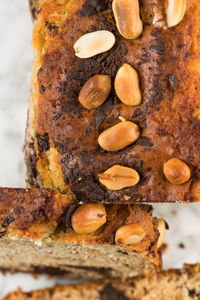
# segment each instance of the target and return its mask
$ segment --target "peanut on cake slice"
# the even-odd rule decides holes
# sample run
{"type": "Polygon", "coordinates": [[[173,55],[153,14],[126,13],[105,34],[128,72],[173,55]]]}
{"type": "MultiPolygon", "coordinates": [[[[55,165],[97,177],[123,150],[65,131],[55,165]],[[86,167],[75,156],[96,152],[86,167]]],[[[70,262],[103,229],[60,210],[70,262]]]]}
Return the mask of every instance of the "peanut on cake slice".
{"type": "Polygon", "coordinates": [[[57,192],[46,189],[24,189],[0,188],[0,269],[15,271],[44,272],[54,274],[64,274],[70,278],[85,278],[98,279],[106,277],[113,278],[131,277],[142,274],[154,269],[159,270],[161,266],[161,255],[159,249],[165,238],[165,221],[152,216],[152,207],[147,205],[127,204],[115,204],[89,203],[81,205],[77,204],[69,195],[63,195],[57,192]]]}

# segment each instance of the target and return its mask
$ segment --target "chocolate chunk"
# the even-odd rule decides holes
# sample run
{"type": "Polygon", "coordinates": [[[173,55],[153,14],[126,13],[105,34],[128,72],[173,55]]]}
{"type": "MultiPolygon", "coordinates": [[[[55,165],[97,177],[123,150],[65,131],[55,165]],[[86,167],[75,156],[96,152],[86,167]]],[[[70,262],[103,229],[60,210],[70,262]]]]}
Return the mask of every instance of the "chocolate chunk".
{"type": "Polygon", "coordinates": [[[142,109],[135,109],[132,115],[132,118],[135,118],[140,116],[144,113],[140,110],[142,109]]]}
{"type": "Polygon", "coordinates": [[[37,170],[36,163],[37,165],[37,158],[34,150],[34,152],[31,151],[29,157],[28,155],[27,164],[27,168],[30,176],[29,176],[30,178],[35,179],[36,178],[38,173],[37,170]]]}
{"type": "Polygon", "coordinates": [[[46,88],[42,85],[42,87],[41,85],[39,91],[41,95],[42,94],[45,92],[46,88]]]}
{"type": "Polygon", "coordinates": [[[35,20],[37,15],[37,11],[34,7],[31,11],[32,16],[33,20],[35,20]]]}
{"type": "Polygon", "coordinates": [[[43,135],[41,135],[37,133],[36,138],[37,136],[38,148],[40,152],[44,152],[50,149],[50,146],[48,133],[47,133],[43,135]]]}
{"type": "Polygon", "coordinates": [[[14,220],[15,222],[15,218],[11,216],[9,216],[3,221],[3,225],[6,226],[10,225],[14,220]]]}
{"type": "Polygon", "coordinates": [[[77,106],[74,102],[68,101],[66,102],[61,104],[61,111],[64,112],[70,112],[74,113],[76,111],[78,112],[79,111],[77,106]]]}
{"type": "Polygon", "coordinates": [[[85,137],[90,135],[91,131],[90,127],[89,129],[85,129],[83,134],[85,137]]]}
{"type": "Polygon", "coordinates": [[[78,179],[79,171],[80,173],[80,168],[78,164],[77,162],[74,166],[69,169],[68,166],[69,165],[62,167],[63,173],[64,175],[65,173],[64,179],[65,183],[69,184],[78,179]]]}
{"type": "Polygon", "coordinates": [[[54,24],[50,23],[48,26],[48,29],[51,30],[57,30],[58,28],[59,27],[54,24]]]}
{"type": "Polygon", "coordinates": [[[161,35],[162,31],[158,28],[154,28],[151,33],[151,36],[154,37],[159,37],[161,35]]]}
{"type": "Polygon", "coordinates": [[[108,99],[104,104],[99,107],[93,114],[94,118],[94,129],[97,130],[100,126],[101,124],[107,116],[112,110],[114,107],[114,103],[110,101],[112,100],[110,99],[108,99]]]}
{"type": "Polygon", "coordinates": [[[143,136],[141,136],[136,142],[135,144],[138,145],[143,146],[152,147],[153,145],[150,139],[150,138],[143,136]]]}
{"type": "MultiPolygon", "coordinates": [[[[77,83],[79,82],[73,82],[73,89],[72,86],[70,83],[71,82],[69,79],[69,82],[64,81],[59,83],[59,86],[56,87],[56,90],[64,96],[66,96],[69,100],[73,99],[73,100],[78,98],[77,83]]],[[[80,91],[80,86],[79,89],[80,91]]],[[[69,71],[68,73],[70,73],[69,71]]],[[[69,77],[70,79],[70,76],[69,77]]],[[[72,104],[71,105],[72,107],[72,104]]]]}
{"type": "Polygon", "coordinates": [[[97,130],[100,126],[103,121],[104,121],[105,117],[105,115],[101,109],[97,109],[94,113],[93,115],[94,117],[94,129],[97,130]]]}
{"type": "MultiPolygon", "coordinates": [[[[122,43],[123,44],[116,44],[110,51],[103,53],[91,58],[79,60],[75,60],[73,66],[73,70],[63,70],[63,81],[60,81],[58,87],[57,85],[56,90],[64,96],[68,98],[69,101],[65,101],[62,105],[62,111],[67,112],[80,112],[80,105],[77,99],[81,89],[84,84],[88,79],[97,74],[104,74],[109,75],[113,77],[115,76],[119,68],[125,61],[125,57],[128,51],[126,45],[122,43]]],[[[113,103],[112,97],[105,102],[113,103]]],[[[104,110],[104,105],[100,107],[104,110]]],[[[100,122],[97,122],[97,128],[100,122]]],[[[102,114],[101,119],[104,118],[102,114]]],[[[77,117],[77,114],[74,115],[77,117]]]]}
{"type": "Polygon", "coordinates": [[[166,42],[162,40],[156,39],[150,48],[150,52],[151,51],[159,55],[164,55],[166,51],[167,47],[167,46],[166,42]]]}
{"type": "Polygon", "coordinates": [[[17,206],[13,208],[14,214],[15,215],[19,216],[21,213],[21,207],[19,206],[17,206]]]}
{"type": "Polygon", "coordinates": [[[86,0],[82,7],[80,12],[79,13],[81,17],[85,16],[89,17],[94,15],[107,9],[108,9],[108,2],[110,1],[103,0],[105,1],[99,0],[86,0]]]}
{"type": "Polygon", "coordinates": [[[110,284],[107,284],[100,292],[100,299],[103,300],[111,300],[109,299],[116,300],[128,300],[128,299],[124,294],[123,292],[115,288],[110,284]]]}
{"type": "Polygon", "coordinates": [[[71,205],[68,207],[67,208],[61,219],[62,219],[62,221],[69,229],[71,226],[71,218],[76,209],[80,206],[77,205],[71,205]]]}
{"type": "MultiPolygon", "coordinates": [[[[32,217],[33,215],[34,220],[38,220],[40,217],[40,209],[37,209],[35,210],[30,213],[31,215],[32,217]]],[[[29,217],[27,221],[29,222],[29,217]]]]}
{"type": "Polygon", "coordinates": [[[149,91],[149,95],[147,96],[150,100],[150,103],[147,104],[153,105],[158,104],[164,97],[164,92],[165,94],[164,88],[159,78],[159,74],[155,74],[157,75],[154,75],[153,80],[153,86],[149,91]]]}
{"type": "Polygon", "coordinates": [[[168,77],[169,83],[171,87],[171,88],[175,90],[177,88],[178,84],[178,80],[176,74],[169,74],[168,77]]]}
{"type": "Polygon", "coordinates": [[[53,118],[54,121],[58,120],[62,115],[61,111],[60,113],[56,114],[53,118]]]}
{"type": "Polygon", "coordinates": [[[95,183],[92,179],[86,179],[88,180],[83,180],[80,182],[76,184],[72,185],[71,190],[75,195],[79,201],[86,202],[90,202],[88,201],[95,202],[101,202],[104,198],[104,192],[100,187],[99,185],[95,183]]]}
{"type": "Polygon", "coordinates": [[[68,151],[68,147],[70,140],[69,138],[65,138],[64,140],[60,141],[56,141],[54,140],[55,147],[57,148],[59,153],[64,154],[68,151]]]}
{"type": "Polygon", "coordinates": [[[143,168],[144,162],[143,160],[131,160],[131,162],[129,164],[130,167],[135,169],[139,172],[141,172],[143,168]]]}
{"type": "Polygon", "coordinates": [[[79,111],[75,111],[73,114],[73,116],[75,119],[79,119],[83,116],[82,115],[79,111]]]}

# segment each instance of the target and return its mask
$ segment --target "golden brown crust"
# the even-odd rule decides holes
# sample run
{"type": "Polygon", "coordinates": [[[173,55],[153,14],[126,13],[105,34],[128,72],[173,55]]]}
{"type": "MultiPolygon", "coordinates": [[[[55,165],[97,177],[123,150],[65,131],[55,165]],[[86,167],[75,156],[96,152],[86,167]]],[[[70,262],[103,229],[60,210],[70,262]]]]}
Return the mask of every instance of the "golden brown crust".
{"type": "Polygon", "coordinates": [[[58,192],[45,189],[22,189],[0,188],[0,220],[1,228],[0,237],[7,235],[10,237],[26,237],[37,240],[54,233],[54,240],[60,242],[65,242],[82,243],[90,245],[111,245],[115,244],[115,233],[119,227],[129,224],[139,224],[144,230],[145,236],[140,243],[133,245],[120,245],[123,247],[132,249],[141,253],[147,254],[150,260],[155,261],[159,266],[160,262],[160,255],[157,249],[157,243],[159,235],[157,219],[152,216],[152,207],[147,205],[115,205],[109,204],[105,206],[107,221],[102,227],[91,234],[78,234],[72,229],[71,220],[71,216],[78,207],[74,201],[69,196],[59,194],[58,192]]]}
{"type": "Polygon", "coordinates": [[[9,294],[2,300],[33,300],[48,299],[46,300],[68,299],[87,300],[92,299],[97,300],[114,299],[129,300],[153,299],[155,298],[159,300],[173,300],[180,299],[184,300],[195,299],[199,299],[200,293],[199,283],[200,275],[200,264],[188,265],[179,270],[170,270],[152,274],[146,277],[139,277],[125,282],[117,280],[104,280],[93,282],[89,282],[81,284],[61,286],[55,286],[54,288],[34,291],[29,293],[24,293],[20,290],[9,294]]]}
{"type": "Polygon", "coordinates": [[[132,277],[155,269],[160,270],[162,264],[160,251],[157,247],[159,235],[158,224],[158,220],[152,216],[152,207],[147,205],[127,204],[128,205],[110,204],[105,205],[106,223],[91,233],[76,233],[72,226],[72,216],[80,205],[74,205],[72,199],[66,195],[62,195],[57,192],[43,189],[18,189],[0,188],[0,268],[16,271],[49,272],[65,274],[70,278],[94,278],[99,279],[104,277],[111,278],[132,277]],[[145,234],[142,240],[135,244],[127,245],[123,243],[116,244],[115,237],[116,232],[122,225],[136,224],[143,228],[145,234]]]}
{"type": "Polygon", "coordinates": [[[166,22],[164,1],[158,0],[149,0],[141,1],[141,11],[144,27],[141,37],[133,41],[123,39],[118,33],[112,13],[110,0],[96,1],[96,6],[92,8],[90,0],[50,1],[42,1],[35,28],[33,38],[34,46],[41,59],[41,67],[38,73],[38,85],[34,83],[36,116],[33,126],[36,130],[34,143],[37,159],[36,165],[43,182],[38,184],[63,190],[70,184],[72,190],[79,200],[84,201],[120,202],[127,201],[172,202],[180,201],[187,202],[199,201],[200,180],[199,165],[200,147],[199,132],[200,128],[199,109],[199,73],[197,65],[199,64],[199,25],[200,6],[197,0],[188,1],[186,14],[182,22],[174,28],[166,29],[166,22]],[[138,71],[141,82],[142,104],[137,107],[129,107],[121,104],[113,89],[108,100],[96,110],[88,111],[81,106],[77,100],[80,89],[87,79],[96,74],[107,74],[114,78],[119,67],[125,62],[130,64],[138,71]],[[136,143],[118,152],[109,153],[101,150],[98,146],[97,139],[100,132],[118,122],[119,115],[135,122],[141,127],[142,135],[136,143]],[[81,60],[75,56],[73,46],[76,40],[85,33],[101,29],[111,30],[116,36],[116,45],[109,52],[101,54],[93,58],[81,60]],[[118,191],[109,191],[98,182],[97,174],[102,172],[115,164],[119,164],[135,168],[141,176],[141,180],[138,185],[118,191]],[[172,157],[183,160],[190,168],[192,172],[192,177],[187,183],[177,186],[167,181],[163,174],[163,164],[172,157]],[[49,182],[49,175],[46,171],[53,161],[56,170],[61,167],[63,179],[54,172],[49,182]],[[58,156],[55,160],[51,155],[52,150],[58,152],[58,156]],[[41,140],[46,140],[48,147],[41,147],[41,140]],[[67,12],[67,18],[61,18],[61,11],[67,12]]]}
{"type": "Polygon", "coordinates": [[[46,189],[29,189],[15,188],[17,189],[9,188],[0,188],[0,222],[4,228],[5,227],[9,226],[12,228],[23,229],[27,229],[31,227],[34,223],[50,222],[55,225],[57,225],[57,222],[63,214],[68,206],[72,204],[73,200],[67,195],[62,195],[57,192],[46,189]]]}

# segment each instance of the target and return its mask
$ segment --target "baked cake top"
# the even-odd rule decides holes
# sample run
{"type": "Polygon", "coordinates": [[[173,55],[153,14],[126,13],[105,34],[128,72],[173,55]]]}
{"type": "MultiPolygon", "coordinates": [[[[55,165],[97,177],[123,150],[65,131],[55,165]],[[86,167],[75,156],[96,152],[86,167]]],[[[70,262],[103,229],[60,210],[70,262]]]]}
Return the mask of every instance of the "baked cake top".
{"type": "MultiPolygon", "coordinates": [[[[183,20],[175,26],[167,28],[166,1],[158,0],[140,0],[140,13],[143,26],[142,32],[136,39],[126,39],[118,31],[112,8],[112,0],[77,0],[56,1],[42,1],[37,9],[33,39],[36,56],[32,88],[33,96],[34,116],[29,119],[29,127],[35,130],[31,136],[36,160],[29,163],[28,178],[29,185],[36,185],[58,189],[64,193],[69,186],[79,201],[118,202],[191,202],[199,200],[200,178],[199,166],[200,150],[199,132],[200,128],[199,88],[200,84],[200,66],[199,38],[200,6],[197,0],[188,1],[183,20]],[[139,135],[134,142],[117,151],[106,151],[98,139],[101,133],[124,120],[136,123],[139,135]],[[116,94],[115,78],[119,68],[124,64],[129,64],[138,73],[141,103],[137,105],[125,105],[116,94]],[[87,33],[96,32],[103,30],[113,33],[116,40],[114,45],[110,50],[88,58],[80,58],[75,55],[74,44],[87,33]],[[87,109],[80,102],[80,92],[85,83],[94,75],[109,75],[111,79],[111,91],[105,102],[94,109],[87,109]],[[132,168],[140,175],[134,184],[114,190],[107,181],[100,180],[103,173],[115,165],[132,168]],[[38,179],[34,181],[32,169],[35,168],[38,179]],[[176,181],[177,176],[185,179],[176,181]]],[[[111,174],[106,174],[107,180],[113,173],[122,173],[128,170],[118,171],[111,169],[111,174]]],[[[123,134],[119,138],[126,140],[126,128],[123,134]]]]}

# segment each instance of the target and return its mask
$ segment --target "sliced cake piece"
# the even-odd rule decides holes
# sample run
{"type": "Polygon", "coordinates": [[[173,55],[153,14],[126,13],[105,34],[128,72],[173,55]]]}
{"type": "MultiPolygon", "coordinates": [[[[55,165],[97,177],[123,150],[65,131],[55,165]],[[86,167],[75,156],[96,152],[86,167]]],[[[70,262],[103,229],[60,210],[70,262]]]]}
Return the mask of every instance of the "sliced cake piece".
{"type": "Polygon", "coordinates": [[[89,203],[82,205],[76,205],[69,196],[60,194],[54,191],[42,189],[22,189],[0,188],[0,268],[15,271],[46,272],[56,274],[65,274],[71,278],[81,277],[85,278],[120,277],[132,277],[146,272],[154,268],[159,269],[161,265],[161,258],[159,248],[164,240],[165,230],[165,224],[163,220],[159,220],[152,216],[152,207],[147,205],[120,205],[89,203]]]}
{"type": "Polygon", "coordinates": [[[160,273],[153,273],[145,277],[138,277],[128,282],[126,282],[115,280],[109,281],[107,280],[73,285],[57,286],[51,289],[42,290],[24,293],[20,290],[9,294],[2,300],[65,300],[69,299],[78,300],[109,300],[113,299],[126,300],[154,300],[152,299],[161,300],[200,300],[200,264],[195,265],[185,265],[181,270],[173,270],[163,271],[160,273]]]}
{"type": "Polygon", "coordinates": [[[200,26],[200,0],[180,1],[168,1],[156,0],[137,1],[105,0],[39,0],[31,2],[34,20],[33,43],[35,54],[32,82],[32,94],[30,98],[25,150],[27,169],[27,186],[32,187],[46,187],[65,192],[69,186],[79,201],[100,202],[191,202],[200,200],[200,141],[199,137],[200,125],[199,91],[200,79],[199,65],[200,61],[200,26]]]}

